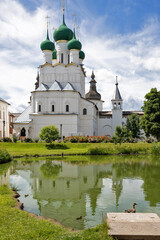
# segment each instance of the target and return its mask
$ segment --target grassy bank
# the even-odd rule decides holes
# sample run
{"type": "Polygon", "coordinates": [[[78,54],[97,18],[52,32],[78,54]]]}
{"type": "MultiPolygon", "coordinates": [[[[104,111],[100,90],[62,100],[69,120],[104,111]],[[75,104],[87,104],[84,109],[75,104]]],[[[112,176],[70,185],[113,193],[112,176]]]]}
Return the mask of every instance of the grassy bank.
{"type": "Polygon", "coordinates": [[[36,218],[23,211],[14,208],[16,201],[12,196],[13,192],[5,186],[0,186],[0,204],[1,208],[0,213],[0,239],[7,240],[29,240],[34,239],[32,240],[44,239],[42,240],[50,239],[55,240],[53,239],[59,240],[63,239],[68,240],[76,240],[83,239],[87,240],[102,239],[110,240],[113,238],[108,237],[107,228],[106,224],[104,223],[94,228],[82,231],[76,232],[72,232],[58,225],[47,220],[39,219],[36,218]]]}
{"type": "Polygon", "coordinates": [[[20,156],[31,155],[33,156],[38,155],[42,156],[43,155],[52,155],[57,154],[61,155],[63,151],[63,154],[85,154],[94,155],[121,154],[146,154],[151,153],[151,149],[153,145],[152,143],[124,143],[120,145],[118,144],[116,145],[112,143],[68,143],[61,144],[59,143],[51,145],[44,143],[23,143],[19,142],[15,143],[10,143],[0,142],[0,148],[6,149],[12,156],[20,156]]]}

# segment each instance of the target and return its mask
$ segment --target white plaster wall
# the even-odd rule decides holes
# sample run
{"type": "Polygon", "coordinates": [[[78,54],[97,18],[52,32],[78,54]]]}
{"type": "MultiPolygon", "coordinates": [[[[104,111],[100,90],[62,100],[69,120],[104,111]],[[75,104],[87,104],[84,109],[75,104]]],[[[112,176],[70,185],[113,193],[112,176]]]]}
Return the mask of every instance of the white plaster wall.
{"type": "Polygon", "coordinates": [[[102,111],[103,109],[103,101],[101,100],[89,100],[91,101],[96,104],[96,105],[98,109],[98,111],[102,111]]]}
{"type": "Polygon", "coordinates": [[[109,118],[99,118],[98,121],[98,136],[102,136],[106,135],[111,137],[112,135],[112,117],[107,117],[109,118]]]}
{"type": "Polygon", "coordinates": [[[9,118],[8,105],[7,103],[0,101],[0,139],[4,137],[9,137],[9,118]],[[5,121],[5,128],[3,122],[3,121],[5,121]]]}
{"type": "Polygon", "coordinates": [[[85,95],[85,77],[80,66],[68,65],[67,67],[64,65],[60,65],[62,64],[55,66],[46,65],[41,68],[40,69],[40,84],[43,83],[47,84],[50,87],[54,82],[56,79],[61,84],[63,88],[67,85],[68,81],[69,82],[72,84],[76,91],[80,92],[83,98],[85,95]]]}
{"type": "Polygon", "coordinates": [[[122,110],[120,109],[113,109],[112,112],[112,135],[114,135],[116,127],[117,126],[121,126],[122,128],[122,110]]]}
{"type": "Polygon", "coordinates": [[[67,65],[68,63],[68,56],[70,53],[67,47],[67,41],[61,41],[56,43],[57,55],[57,63],[61,62],[61,54],[63,54],[63,64],[67,65]]]}
{"type": "Polygon", "coordinates": [[[53,51],[45,50],[43,52],[44,63],[47,63],[52,64],[52,55],[53,51]]]}
{"type": "Polygon", "coordinates": [[[79,63],[79,50],[73,49],[74,50],[70,50],[70,62],[75,63],[77,65],[79,65],[80,61],[79,63]]]}
{"type": "Polygon", "coordinates": [[[77,115],[68,115],[70,114],[62,115],[41,115],[39,114],[35,115],[30,115],[33,121],[31,127],[32,125],[32,130],[29,137],[34,138],[38,137],[40,132],[41,128],[50,125],[55,125],[59,130],[60,132],[60,124],[62,124],[62,136],[69,136],[74,134],[77,133],[77,115]]]}

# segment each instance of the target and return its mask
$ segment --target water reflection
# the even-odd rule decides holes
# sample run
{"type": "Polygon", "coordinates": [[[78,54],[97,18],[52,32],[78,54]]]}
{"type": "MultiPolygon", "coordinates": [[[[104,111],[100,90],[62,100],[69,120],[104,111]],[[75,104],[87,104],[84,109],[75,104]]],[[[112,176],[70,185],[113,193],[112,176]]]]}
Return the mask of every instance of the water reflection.
{"type": "MultiPolygon", "coordinates": [[[[82,229],[94,226],[102,222],[102,212],[104,216],[108,212],[122,212],[127,208],[131,207],[133,202],[138,202],[137,211],[140,212],[157,212],[160,216],[160,179],[159,175],[160,171],[160,161],[149,161],[151,160],[141,161],[138,160],[130,161],[118,158],[120,159],[108,160],[100,164],[85,161],[77,163],[73,161],[67,162],[47,160],[43,161],[24,162],[16,161],[12,167],[14,170],[10,177],[10,183],[17,186],[20,190],[20,199],[24,204],[26,210],[44,216],[56,219],[64,225],[76,229],[82,229]],[[76,218],[82,216],[82,220],[76,220],[76,218]]],[[[9,183],[10,167],[6,172],[0,175],[0,180],[3,175],[3,182],[9,183]]]]}

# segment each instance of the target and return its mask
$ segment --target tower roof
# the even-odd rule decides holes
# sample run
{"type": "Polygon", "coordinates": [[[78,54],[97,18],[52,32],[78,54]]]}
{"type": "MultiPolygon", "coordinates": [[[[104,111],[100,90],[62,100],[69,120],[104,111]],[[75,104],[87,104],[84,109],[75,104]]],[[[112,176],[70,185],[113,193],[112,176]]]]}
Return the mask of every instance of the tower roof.
{"type": "Polygon", "coordinates": [[[45,50],[47,50],[54,51],[55,47],[54,43],[51,41],[50,42],[48,30],[47,28],[47,35],[46,40],[41,43],[40,47],[42,51],[45,50]]]}
{"type": "Polygon", "coordinates": [[[65,40],[69,41],[73,38],[73,34],[72,30],[67,27],[65,23],[64,14],[63,15],[63,22],[61,26],[57,29],[54,31],[54,39],[56,42],[61,40],[65,40]]]}
{"type": "Polygon", "coordinates": [[[69,50],[74,49],[81,50],[82,46],[82,45],[80,41],[76,39],[75,31],[75,27],[74,29],[73,36],[72,40],[70,40],[67,45],[67,46],[69,50]]]}
{"type": "Polygon", "coordinates": [[[116,87],[115,91],[113,95],[112,100],[122,100],[122,99],[118,86],[117,76],[116,78],[116,84],[115,82],[116,87]]]}
{"type": "Polygon", "coordinates": [[[94,72],[92,71],[91,79],[90,84],[90,89],[88,93],[86,95],[86,99],[95,100],[101,100],[101,95],[97,92],[96,88],[96,84],[94,72]]]}

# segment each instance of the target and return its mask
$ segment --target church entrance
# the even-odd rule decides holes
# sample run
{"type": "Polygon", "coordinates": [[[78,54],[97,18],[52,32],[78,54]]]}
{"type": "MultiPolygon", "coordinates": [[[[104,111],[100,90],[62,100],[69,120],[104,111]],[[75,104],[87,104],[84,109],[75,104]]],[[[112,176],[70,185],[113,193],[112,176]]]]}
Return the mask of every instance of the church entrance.
{"type": "Polygon", "coordinates": [[[22,128],[21,131],[21,135],[19,136],[24,137],[26,136],[26,132],[25,128],[22,128]]]}

